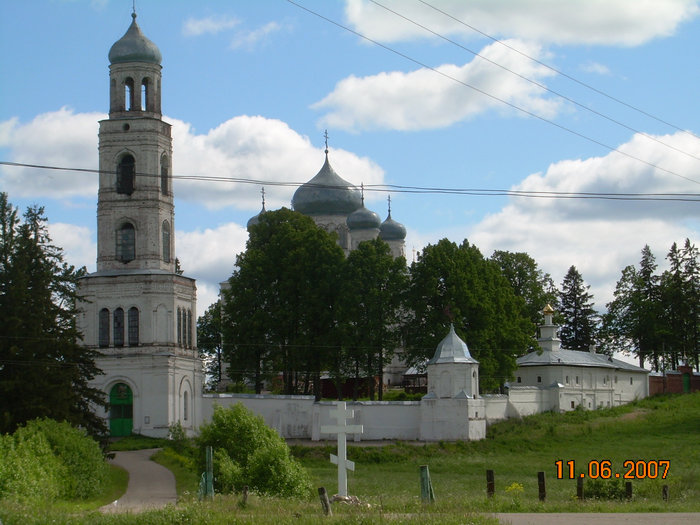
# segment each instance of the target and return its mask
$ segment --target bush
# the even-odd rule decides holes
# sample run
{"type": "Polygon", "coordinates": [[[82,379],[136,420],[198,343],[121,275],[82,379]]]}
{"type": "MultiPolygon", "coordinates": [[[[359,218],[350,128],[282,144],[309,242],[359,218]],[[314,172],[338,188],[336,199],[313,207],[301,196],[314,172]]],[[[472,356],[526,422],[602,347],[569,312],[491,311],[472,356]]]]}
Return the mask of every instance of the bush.
{"type": "Polygon", "coordinates": [[[66,422],[60,423],[50,419],[37,419],[18,429],[14,434],[0,437],[0,497],[20,501],[51,501],[59,498],[70,499],[91,497],[100,491],[108,475],[108,468],[98,444],[83,431],[75,428],[66,422]]]}
{"type": "Polygon", "coordinates": [[[626,497],[626,489],[621,479],[611,479],[607,480],[599,479],[587,479],[584,489],[584,494],[586,498],[590,498],[604,500],[610,500],[614,499],[621,500],[626,497]]]}
{"type": "Polygon", "coordinates": [[[311,483],[308,473],[291,455],[288,447],[283,439],[272,429],[266,426],[261,417],[255,415],[239,403],[226,409],[216,405],[211,423],[202,426],[197,441],[200,446],[200,467],[204,470],[204,447],[212,446],[214,451],[215,488],[220,492],[240,491],[244,485],[261,493],[289,497],[305,497],[311,494],[311,483]]]}

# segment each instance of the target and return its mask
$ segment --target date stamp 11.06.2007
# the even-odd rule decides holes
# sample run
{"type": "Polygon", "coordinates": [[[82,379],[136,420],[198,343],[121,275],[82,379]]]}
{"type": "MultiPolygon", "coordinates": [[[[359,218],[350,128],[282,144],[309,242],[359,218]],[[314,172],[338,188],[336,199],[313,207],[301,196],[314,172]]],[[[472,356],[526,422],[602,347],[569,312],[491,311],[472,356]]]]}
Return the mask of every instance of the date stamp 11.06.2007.
{"type": "Polygon", "coordinates": [[[625,460],[621,462],[622,468],[618,471],[612,460],[591,460],[585,463],[585,468],[578,472],[574,460],[555,460],[556,479],[574,479],[578,478],[601,479],[658,479],[666,479],[670,469],[670,460],[625,460]]]}

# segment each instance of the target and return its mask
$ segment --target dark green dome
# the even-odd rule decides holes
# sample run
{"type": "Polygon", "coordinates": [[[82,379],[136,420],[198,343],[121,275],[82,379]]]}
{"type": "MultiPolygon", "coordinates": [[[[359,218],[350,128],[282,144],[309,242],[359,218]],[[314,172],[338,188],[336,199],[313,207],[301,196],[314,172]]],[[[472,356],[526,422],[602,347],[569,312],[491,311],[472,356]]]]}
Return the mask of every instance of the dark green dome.
{"type": "Polygon", "coordinates": [[[325,163],[317,175],[308,182],[297,189],[292,199],[292,206],[294,210],[307,215],[348,215],[362,207],[361,195],[358,189],[340,177],[330,165],[326,154],[325,163]]]}
{"type": "Polygon", "coordinates": [[[162,58],[161,54],[158,48],[154,43],[144,36],[136,22],[136,13],[132,13],[132,23],[123,37],[113,44],[109,52],[108,58],[111,64],[130,62],[141,62],[154,63],[160,65],[162,58]]]}
{"type": "Polygon", "coordinates": [[[380,228],[381,220],[378,214],[368,209],[363,206],[350,214],[346,221],[347,225],[350,230],[371,229],[375,229],[380,228]]]}
{"type": "Polygon", "coordinates": [[[406,228],[400,223],[391,219],[391,212],[389,212],[387,219],[381,224],[379,237],[384,241],[397,240],[404,240],[406,236],[406,228]]]}

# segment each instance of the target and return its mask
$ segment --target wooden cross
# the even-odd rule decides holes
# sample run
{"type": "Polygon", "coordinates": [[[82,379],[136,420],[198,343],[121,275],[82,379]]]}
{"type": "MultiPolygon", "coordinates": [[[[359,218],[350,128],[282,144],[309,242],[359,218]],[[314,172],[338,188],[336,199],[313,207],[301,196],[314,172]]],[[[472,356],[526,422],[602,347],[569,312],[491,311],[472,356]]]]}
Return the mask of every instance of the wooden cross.
{"type": "Polygon", "coordinates": [[[339,423],[335,425],[323,425],[320,429],[322,433],[331,434],[337,434],[337,439],[338,455],[330,454],[330,461],[338,466],[338,494],[343,497],[348,497],[347,484],[347,470],[354,471],[355,463],[347,459],[346,435],[348,434],[363,433],[363,425],[347,425],[347,419],[354,417],[354,411],[346,409],[346,402],[337,402],[334,409],[330,411],[329,415],[339,423]]]}

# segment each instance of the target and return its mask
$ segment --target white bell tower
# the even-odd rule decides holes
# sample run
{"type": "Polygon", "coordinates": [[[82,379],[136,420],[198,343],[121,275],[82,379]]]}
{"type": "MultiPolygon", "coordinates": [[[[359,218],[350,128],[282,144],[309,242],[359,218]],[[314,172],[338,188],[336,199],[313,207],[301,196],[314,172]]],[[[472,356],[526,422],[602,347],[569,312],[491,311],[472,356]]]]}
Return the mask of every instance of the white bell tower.
{"type": "Polygon", "coordinates": [[[97,271],[82,279],[80,291],[84,298],[79,322],[85,345],[97,349],[101,355],[96,364],[106,373],[94,381],[107,395],[111,405],[110,413],[106,414],[112,435],[126,435],[132,432],[154,436],[166,436],[169,425],[178,422],[192,433],[198,426],[203,375],[196,345],[196,288],[194,279],[175,273],[174,206],[173,202],[171,125],[161,119],[161,54],[157,46],[142,34],[134,12],[127,33],[110,48],[110,109],[108,119],[101,121],[99,131],[99,182],[97,224],[97,271]]]}

